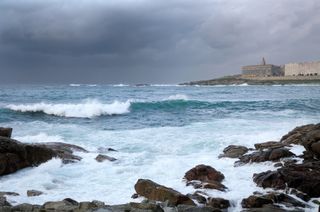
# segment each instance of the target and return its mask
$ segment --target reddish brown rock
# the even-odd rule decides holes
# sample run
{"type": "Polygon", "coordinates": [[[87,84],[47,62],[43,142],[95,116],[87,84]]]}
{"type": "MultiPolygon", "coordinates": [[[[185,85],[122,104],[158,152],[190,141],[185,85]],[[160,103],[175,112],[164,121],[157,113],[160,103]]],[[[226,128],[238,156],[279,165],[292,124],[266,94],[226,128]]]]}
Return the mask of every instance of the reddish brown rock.
{"type": "Polygon", "coordinates": [[[224,179],[224,175],[220,172],[213,168],[213,167],[205,165],[201,164],[203,165],[198,165],[187,172],[185,174],[184,178],[188,181],[197,180],[203,182],[208,182],[215,181],[220,182],[224,179]]]}
{"type": "Polygon", "coordinates": [[[172,189],[158,184],[150,180],[144,179],[139,179],[135,185],[134,188],[135,186],[136,193],[147,198],[147,199],[152,200],[164,202],[167,201],[169,205],[174,205],[174,206],[182,204],[187,205],[195,205],[195,204],[188,196],[184,195],[179,192],[172,189]]]}
{"type": "Polygon", "coordinates": [[[257,150],[261,150],[273,148],[289,147],[290,147],[290,145],[275,141],[267,141],[269,142],[258,143],[254,144],[254,145],[257,150]]]}
{"type": "Polygon", "coordinates": [[[228,200],[221,198],[213,198],[213,197],[209,199],[207,203],[207,206],[210,206],[214,208],[223,209],[228,209],[226,208],[230,207],[230,203],[229,200],[228,200]]]}

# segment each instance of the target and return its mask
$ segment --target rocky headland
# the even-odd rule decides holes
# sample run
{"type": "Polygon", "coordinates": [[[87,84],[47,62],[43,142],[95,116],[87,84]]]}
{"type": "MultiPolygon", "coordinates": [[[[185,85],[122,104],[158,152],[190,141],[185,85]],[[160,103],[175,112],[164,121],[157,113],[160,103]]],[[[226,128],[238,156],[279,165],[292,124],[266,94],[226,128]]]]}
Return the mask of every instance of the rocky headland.
{"type": "MultiPolygon", "coordinates": [[[[234,164],[234,170],[249,163],[258,163],[271,161],[277,169],[269,170],[259,173],[255,173],[252,177],[253,182],[259,187],[266,189],[262,192],[255,192],[243,197],[241,202],[242,210],[250,212],[257,211],[315,211],[319,211],[320,183],[320,123],[297,127],[284,136],[278,141],[269,141],[255,144],[253,148],[231,145],[224,149],[219,158],[232,158],[237,160],[234,164]],[[296,155],[291,149],[293,145],[300,145],[305,149],[302,155],[296,155]]],[[[224,211],[234,211],[235,203],[231,200],[209,195],[206,191],[211,190],[218,190],[222,192],[228,192],[228,188],[224,183],[225,175],[213,167],[204,164],[200,164],[187,170],[181,180],[194,189],[194,193],[183,194],[173,189],[157,183],[149,179],[138,179],[134,186],[136,193],[132,195],[133,200],[142,196],[143,200],[139,203],[135,202],[119,205],[111,205],[98,201],[79,202],[69,198],[59,201],[47,202],[42,205],[23,204],[13,205],[8,201],[6,197],[19,195],[18,193],[7,191],[0,191],[0,211],[28,211],[32,212],[39,211],[76,211],[80,212],[95,211],[134,211],[138,212],[185,211],[195,212],[224,211]]],[[[63,163],[75,163],[82,159],[75,154],[79,152],[88,152],[83,147],[62,143],[50,143],[32,144],[22,143],[11,138],[12,128],[0,128],[0,176],[11,174],[24,168],[37,166],[53,158],[60,158],[63,163]]],[[[97,162],[112,162],[117,159],[101,154],[116,150],[109,148],[100,148],[96,158],[97,162]]],[[[42,195],[44,191],[28,190],[26,195],[31,196],[42,195]]]]}
{"type": "Polygon", "coordinates": [[[319,76],[309,77],[305,76],[301,76],[291,77],[292,76],[284,77],[285,76],[279,77],[244,77],[241,75],[230,75],[232,76],[227,76],[219,78],[212,79],[206,80],[194,81],[183,83],[180,84],[183,85],[200,85],[204,86],[225,85],[240,85],[244,84],[253,85],[275,85],[296,84],[320,84],[320,78],[319,76]]]}

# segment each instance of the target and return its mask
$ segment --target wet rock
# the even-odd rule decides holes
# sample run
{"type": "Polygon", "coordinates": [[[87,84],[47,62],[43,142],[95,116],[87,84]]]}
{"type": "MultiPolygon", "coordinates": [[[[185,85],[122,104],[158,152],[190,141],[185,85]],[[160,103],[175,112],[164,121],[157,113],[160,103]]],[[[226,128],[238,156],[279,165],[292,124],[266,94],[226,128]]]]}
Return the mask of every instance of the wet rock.
{"type": "Polygon", "coordinates": [[[12,132],[12,128],[8,128],[0,127],[0,136],[3,137],[11,138],[12,132]]]}
{"type": "Polygon", "coordinates": [[[140,196],[136,193],[132,195],[131,198],[134,199],[138,198],[140,196]]]}
{"type": "Polygon", "coordinates": [[[136,193],[147,198],[147,199],[164,202],[167,201],[169,205],[177,205],[182,204],[191,205],[195,205],[193,201],[188,197],[172,189],[158,184],[150,180],[144,179],[139,179],[135,185],[134,188],[135,186],[136,193]]]}
{"type": "Polygon", "coordinates": [[[43,192],[42,191],[34,190],[28,190],[27,192],[27,196],[30,197],[35,196],[39,196],[43,194],[43,192]]]}
{"type": "Polygon", "coordinates": [[[221,198],[210,198],[207,203],[207,205],[212,206],[210,207],[221,209],[225,209],[229,207],[230,207],[230,203],[229,200],[228,200],[221,198]]]}
{"type": "Polygon", "coordinates": [[[221,183],[216,181],[205,182],[197,181],[190,181],[185,184],[188,186],[192,186],[196,189],[214,189],[222,191],[224,191],[228,188],[221,183]]]}
{"type": "Polygon", "coordinates": [[[290,145],[275,141],[267,141],[269,142],[258,143],[254,144],[255,148],[258,150],[262,150],[266,149],[275,148],[290,147],[290,145]]]}
{"type": "Polygon", "coordinates": [[[11,206],[11,205],[8,201],[7,203],[6,197],[2,196],[0,196],[0,206],[11,206]]]}
{"type": "Polygon", "coordinates": [[[241,157],[240,157],[239,161],[236,161],[235,165],[247,164],[245,163],[256,162],[274,161],[278,161],[279,159],[288,157],[295,156],[292,152],[285,148],[277,148],[275,149],[270,149],[263,151],[257,151],[250,154],[245,155],[241,157]]]}
{"type": "Polygon", "coordinates": [[[0,196],[19,196],[19,193],[13,192],[6,192],[2,191],[1,193],[0,191],[0,196]]]}
{"type": "Polygon", "coordinates": [[[319,130],[320,128],[320,123],[318,124],[312,124],[300,126],[295,128],[291,131],[285,135],[281,138],[280,142],[286,144],[298,144],[302,145],[302,142],[309,132],[311,132],[315,130],[319,130]]]}
{"type": "Polygon", "coordinates": [[[30,144],[24,144],[18,141],[8,138],[4,137],[0,137],[0,176],[8,174],[13,173],[23,168],[37,166],[47,161],[58,155],[54,151],[48,148],[41,146],[30,144]]]}
{"type": "Polygon", "coordinates": [[[308,205],[288,195],[283,193],[272,192],[267,194],[261,195],[252,195],[242,200],[241,204],[243,208],[260,208],[268,204],[280,204],[284,205],[289,208],[295,208],[299,207],[304,208],[309,207],[308,205]]]}
{"type": "Polygon", "coordinates": [[[111,161],[115,161],[118,159],[105,155],[100,154],[94,159],[98,162],[102,162],[106,160],[111,161]]]}
{"type": "Polygon", "coordinates": [[[211,166],[207,166],[202,164],[203,165],[198,165],[187,172],[185,174],[184,179],[186,180],[186,184],[187,186],[191,185],[195,188],[215,189],[223,191],[227,189],[228,188],[221,183],[221,182],[224,178],[223,174],[212,167],[211,166]]]}
{"type": "Polygon", "coordinates": [[[311,197],[320,197],[320,161],[316,161],[312,162],[308,162],[301,164],[291,164],[287,166],[277,169],[279,170],[263,172],[258,174],[254,174],[253,179],[256,184],[261,187],[266,188],[284,189],[287,187],[296,189],[306,194],[311,197]]]}
{"type": "Polygon", "coordinates": [[[80,204],[74,200],[73,200],[69,198],[62,201],[51,202],[47,202],[40,208],[50,211],[50,210],[57,211],[74,211],[78,208],[80,204]]]}
{"type": "Polygon", "coordinates": [[[45,143],[38,144],[39,146],[43,146],[52,150],[53,150],[62,161],[64,164],[73,163],[81,160],[82,159],[80,156],[74,155],[74,151],[87,153],[88,151],[85,149],[79,146],[71,144],[68,144],[60,142],[49,142],[45,143]]]}
{"type": "Polygon", "coordinates": [[[194,200],[200,204],[206,204],[207,200],[207,198],[201,194],[196,192],[192,194],[187,194],[187,195],[190,199],[194,200]]]}
{"type": "Polygon", "coordinates": [[[241,206],[244,208],[260,208],[264,205],[269,204],[273,204],[273,201],[270,199],[263,196],[259,196],[253,195],[246,198],[241,201],[241,206]]]}
{"type": "Polygon", "coordinates": [[[219,158],[225,157],[234,158],[238,158],[248,152],[248,148],[244,146],[234,145],[230,145],[223,150],[223,154],[219,155],[219,158]]]}
{"type": "Polygon", "coordinates": [[[220,182],[225,178],[223,174],[215,169],[213,167],[201,164],[202,165],[198,165],[187,172],[185,174],[184,178],[188,181],[197,180],[202,182],[206,182],[215,181],[220,182]]]}
{"type": "Polygon", "coordinates": [[[166,209],[168,209],[164,211],[168,212],[166,211],[179,212],[219,212],[223,211],[221,210],[220,209],[207,206],[195,206],[183,205],[179,205],[175,208],[167,208],[169,209],[165,208],[166,209]]]}

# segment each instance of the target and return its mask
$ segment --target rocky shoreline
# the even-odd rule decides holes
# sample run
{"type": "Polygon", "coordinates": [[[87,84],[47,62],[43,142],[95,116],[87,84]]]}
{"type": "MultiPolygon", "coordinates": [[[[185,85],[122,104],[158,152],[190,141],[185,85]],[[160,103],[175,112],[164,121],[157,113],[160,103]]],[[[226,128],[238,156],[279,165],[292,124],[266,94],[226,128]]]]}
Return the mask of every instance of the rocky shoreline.
{"type": "Polygon", "coordinates": [[[247,78],[243,77],[240,75],[233,75],[231,76],[227,76],[219,78],[206,80],[194,81],[179,84],[182,85],[199,85],[204,86],[225,85],[240,85],[244,84],[253,85],[276,85],[297,84],[320,84],[320,78],[318,77],[264,77],[257,77],[247,78]]]}
{"type": "MultiPolygon", "coordinates": [[[[267,161],[271,161],[277,169],[273,170],[266,170],[260,173],[255,173],[252,177],[253,182],[259,187],[266,188],[265,192],[256,192],[243,197],[241,203],[242,211],[319,211],[320,183],[320,123],[297,127],[284,136],[278,141],[270,141],[255,144],[254,148],[232,145],[225,148],[219,158],[236,158],[234,168],[237,172],[237,167],[252,163],[259,163],[267,161]],[[300,155],[296,155],[292,150],[292,145],[300,145],[306,150],[300,155]]],[[[173,189],[157,183],[149,179],[138,179],[134,186],[136,193],[132,195],[133,199],[140,197],[145,199],[140,203],[135,202],[119,205],[108,205],[101,201],[81,202],[68,198],[61,201],[47,202],[42,205],[23,204],[11,205],[6,197],[20,195],[9,191],[0,191],[0,211],[77,211],[81,212],[88,211],[170,211],[205,211],[231,211],[235,204],[230,200],[215,196],[211,196],[205,191],[212,189],[228,193],[228,188],[224,185],[225,175],[213,167],[201,163],[187,171],[182,179],[186,185],[195,188],[195,193],[183,194],[173,189]]],[[[0,176],[10,174],[27,167],[35,167],[53,158],[60,158],[63,164],[74,163],[82,159],[75,152],[89,152],[82,147],[63,143],[53,143],[27,144],[11,139],[12,128],[0,128],[0,176]]],[[[117,151],[110,148],[101,148],[101,153],[96,156],[97,162],[112,161],[117,159],[103,154],[109,151],[117,151]]],[[[42,195],[42,191],[28,190],[26,195],[31,196],[42,195]]]]}

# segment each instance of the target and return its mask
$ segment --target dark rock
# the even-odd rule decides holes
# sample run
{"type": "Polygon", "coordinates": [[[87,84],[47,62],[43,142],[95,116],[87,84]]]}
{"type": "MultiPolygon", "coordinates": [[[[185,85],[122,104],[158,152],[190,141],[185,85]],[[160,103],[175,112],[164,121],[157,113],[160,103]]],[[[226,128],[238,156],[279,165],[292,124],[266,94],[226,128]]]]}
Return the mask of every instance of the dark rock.
{"type": "Polygon", "coordinates": [[[19,212],[39,212],[41,207],[42,206],[36,205],[35,205],[24,203],[25,204],[20,204],[11,208],[12,210],[10,211],[19,212]]]}
{"type": "Polygon", "coordinates": [[[196,192],[192,194],[187,194],[187,195],[190,199],[194,200],[200,204],[205,204],[207,202],[207,198],[201,194],[197,192],[196,192]]]}
{"type": "Polygon", "coordinates": [[[264,205],[269,204],[273,204],[273,201],[270,199],[263,196],[250,195],[249,197],[242,200],[241,205],[244,208],[260,208],[264,205]]]}
{"type": "Polygon", "coordinates": [[[226,209],[226,208],[230,207],[230,203],[229,200],[228,200],[221,198],[210,198],[207,203],[207,205],[212,206],[214,208],[222,209],[226,209]]]}
{"type": "Polygon", "coordinates": [[[19,193],[13,192],[0,192],[0,196],[19,196],[19,193]]]}
{"type": "Polygon", "coordinates": [[[204,165],[202,164],[203,165],[198,165],[187,172],[185,174],[184,178],[188,181],[197,180],[203,182],[208,182],[215,181],[220,182],[224,179],[224,175],[220,172],[213,168],[214,167],[204,165]]]}
{"type": "Polygon", "coordinates": [[[313,162],[308,162],[301,164],[291,164],[287,166],[280,168],[275,171],[271,171],[263,172],[259,174],[254,174],[253,179],[256,184],[261,187],[266,188],[285,189],[286,187],[293,188],[305,193],[311,197],[320,197],[320,161],[313,162]]]}
{"type": "Polygon", "coordinates": [[[239,165],[252,162],[258,162],[273,161],[277,161],[282,158],[294,156],[296,155],[294,154],[287,149],[285,148],[277,148],[275,149],[270,149],[263,151],[257,151],[250,154],[245,155],[241,157],[240,157],[239,161],[236,161],[235,165],[239,165]]]}
{"type": "Polygon", "coordinates": [[[280,161],[279,163],[276,163],[275,162],[274,167],[282,167],[283,165],[280,161]]]}
{"type": "Polygon", "coordinates": [[[2,196],[0,196],[0,206],[11,206],[11,205],[8,201],[7,203],[6,197],[2,196]]]}
{"type": "Polygon", "coordinates": [[[217,208],[214,208],[206,206],[198,206],[182,205],[178,205],[175,210],[171,208],[170,208],[167,210],[164,211],[181,212],[222,212],[222,210],[217,208]]]}
{"type": "Polygon", "coordinates": [[[320,123],[318,124],[311,124],[297,127],[291,131],[287,134],[282,137],[280,141],[281,142],[285,144],[301,144],[302,146],[302,142],[309,132],[311,132],[315,130],[319,130],[320,128],[320,123]]]}
{"type": "Polygon", "coordinates": [[[65,164],[77,162],[81,160],[82,159],[80,156],[74,155],[74,151],[87,153],[88,151],[81,147],[76,145],[63,143],[59,142],[49,142],[45,143],[38,144],[39,146],[43,146],[47,148],[52,149],[62,161],[65,164]]]}
{"type": "Polygon", "coordinates": [[[106,160],[111,161],[115,161],[118,159],[105,155],[100,154],[94,159],[98,162],[102,162],[106,160]]]}
{"type": "Polygon", "coordinates": [[[0,136],[3,137],[11,138],[12,132],[12,128],[8,128],[0,127],[0,136]]]}
{"type": "Polygon", "coordinates": [[[254,144],[255,148],[258,150],[270,149],[275,148],[290,147],[290,145],[275,141],[270,141],[266,142],[254,144]]]}
{"type": "Polygon", "coordinates": [[[35,196],[39,196],[43,194],[43,192],[42,191],[34,190],[28,190],[27,192],[27,196],[30,197],[35,196]]]}
{"type": "Polygon", "coordinates": [[[195,205],[193,201],[188,197],[187,196],[182,194],[177,191],[173,190],[172,188],[168,188],[164,186],[158,184],[150,180],[144,179],[139,179],[135,185],[135,189],[137,193],[138,194],[147,198],[147,199],[164,202],[167,201],[169,205],[177,205],[182,204],[191,205],[195,205]]]}
{"type": "Polygon", "coordinates": [[[238,158],[248,152],[248,148],[244,146],[234,145],[230,145],[224,149],[223,152],[224,154],[219,155],[219,158],[224,157],[234,158],[238,158]]]}
{"type": "Polygon", "coordinates": [[[12,173],[17,171],[23,168],[29,167],[36,166],[51,159],[57,155],[54,151],[48,148],[31,144],[24,144],[12,139],[7,138],[3,137],[0,137],[0,176],[12,173]]]}
{"type": "Polygon", "coordinates": [[[261,195],[252,195],[242,200],[241,204],[243,208],[260,208],[268,204],[281,204],[287,206],[285,207],[294,208],[299,207],[304,208],[309,207],[308,205],[286,194],[282,193],[281,193],[272,192],[267,194],[261,195]]]}
{"type": "Polygon", "coordinates": [[[188,186],[192,186],[196,189],[214,189],[222,191],[224,191],[228,188],[221,183],[216,181],[205,182],[197,181],[190,181],[185,184],[188,186]]]}
{"type": "Polygon", "coordinates": [[[135,199],[139,197],[140,196],[136,193],[135,193],[130,197],[133,199],[135,199]]]}

